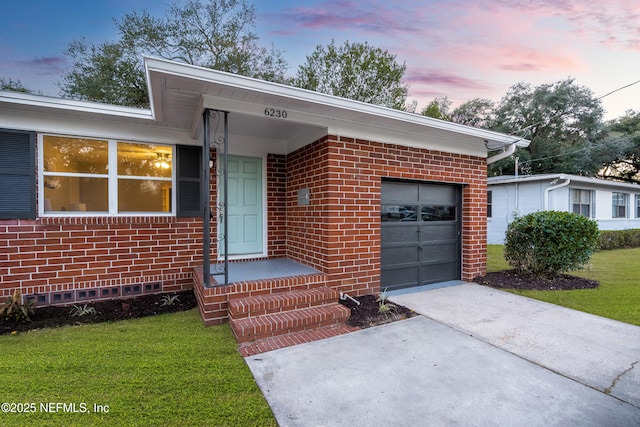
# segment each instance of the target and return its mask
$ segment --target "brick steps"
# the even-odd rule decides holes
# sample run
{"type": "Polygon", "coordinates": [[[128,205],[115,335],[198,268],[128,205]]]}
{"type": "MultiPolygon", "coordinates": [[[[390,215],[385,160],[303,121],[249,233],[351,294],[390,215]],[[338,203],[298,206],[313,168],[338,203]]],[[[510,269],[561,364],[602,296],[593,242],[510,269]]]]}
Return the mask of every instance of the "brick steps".
{"type": "Polygon", "coordinates": [[[301,309],[325,304],[328,302],[334,302],[338,300],[339,294],[337,290],[325,287],[298,291],[283,292],[240,299],[235,299],[230,301],[228,306],[230,319],[235,320],[275,313],[301,309]]]}
{"type": "Polygon", "coordinates": [[[349,326],[343,323],[334,325],[282,335],[279,335],[245,343],[241,343],[239,347],[239,351],[242,357],[247,357],[262,353],[292,346],[316,341],[352,332],[359,330],[359,328],[349,326]]]}
{"type": "MultiPolygon", "coordinates": [[[[228,321],[237,341],[243,346],[249,346],[255,342],[255,348],[282,346],[286,343],[307,342],[337,333],[337,331],[347,332],[351,330],[345,323],[350,315],[350,309],[338,303],[339,293],[337,289],[326,287],[327,275],[322,273],[232,283],[226,286],[205,287],[201,270],[194,270],[194,290],[196,294],[201,314],[206,325],[218,324],[228,321]],[[267,344],[263,340],[272,337],[282,337],[267,344]],[[306,331],[303,339],[300,331],[306,331]],[[323,330],[328,327],[332,327],[331,331],[323,330]]],[[[255,350],[245,350],[245,354],[255,352],[255,350]]]]}
{"type": "Polygon", "coordinates": [[[229,300],[229,318],[231,328],[239,344],[271,337],[343,323],[347,320],[350,314],[350,310],[337,302],[338,294],[336,290],[324,287],[314,289],[293,291],[229,300]]]}

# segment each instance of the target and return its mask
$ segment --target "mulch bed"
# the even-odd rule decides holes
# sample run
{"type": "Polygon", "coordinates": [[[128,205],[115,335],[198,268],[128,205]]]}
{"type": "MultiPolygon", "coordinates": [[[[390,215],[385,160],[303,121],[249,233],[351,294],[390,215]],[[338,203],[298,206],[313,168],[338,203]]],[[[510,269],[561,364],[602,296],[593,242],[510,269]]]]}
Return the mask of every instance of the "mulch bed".
{"type": "Polygon", "coordinates": [[[530,274],[523,273],[519,273],[515,270],[506,270],[502,271],[489,273],[483,276],[476,277],[473,281],[479,284],[497,288],[527,290],[562,290],[585,289],[593,289],[599,287],[599,282],[575,276],[564,274],[551,278],[538,277],[530,274]]]}
{"type": "Polygon", "coordinates": [[[391,310],[385,313],[381,313],[379,309],[379,304],[375,295],[366,295],[353,298],[360,302],[360,305],[348,299],[339,301],[351,310],[351,315],[347,321],[347,325],[354,327],[364,328],[387,323],[412,317],[417,314],[406,307],[388,302],[387,303],[392,305],[391,310]]]}
{"type": "MultiPolygon", "coordinates": [[[[193,291],[186,291],[176,293],[166,294],[148,295],[127,299],[100,301],[87,303],[87,307],[92,307],[96,310],[96,314],[89,314],[78,317],[70,314],[73,306],[64,307],[54,306],[36,308],[30,322],[6,322],[0,323],[0,335],[37,329],[105,322],[129,319],[189,310],[197,306],[197,302],[193,291]],[[164,295],[177,295],[179,300],[172,305],[162,305],[162,299],[164,295]]],[[[84,303],[76,305],[83,307],[84,303]]]]}
{"type": "MultiPolygon", "coordinates": [[[[196,307],[197,303],[193,290],[170,294],[148,295],[122,300],[111,300],[88,303],[87,306],[95,308],[96,313],[82,316],[71,316],[71,307],[39,307],[31,317],[31,322],[0,322],[0,335],[37,329],[105,322],[137,318],[188,310],[196,307]],[[172,305],[162,305],[163,295],[178,295],[179,301],[172,305]]],[[[527,290],[558,290],[593,289],[599,287],[599,282],[575,276],[563,274],[553,278],[545,278],[517,272],[516,270],[505,270],[476,277],[473,281],[479,284],[496,288],[527,290]]],[[[388,302],[393,307],[387,312],[380,312],[376,294],[353,297],[359,305],[349,299],[339,301],[351,310],[351,315],[347,322],[348,326],[364,328],[413,317],[417,314],[406,307],[388,302]]]]}
{"type": "MultiPolygon", "coordinates": [[[[71,315],[72,306],[61,307],[59,306],[37,307],[29,322],[0,322],[0,335],[46,328],[106,322],[130,319],[189,310],[198,306],[193,290],[171,294],[148,295],[127,299],[99,301],[87,303],[87,307],[92,307],[96,310],[96,314],[88,314],[80,317],[71,315]],[[172,305],[162,305],[162,299],[164,295],[178,295],[179,301],[172,305]]],[[[348,326],[363,328],[387,323],[412,317],[417,314],[404,306],[386,302],[391,305],[391,309],[385,313],[380,312],[376,295],[366,295],[353,298],[359,301],[360,305],[348,299],[339,301],[351,310],[351,315],[347,322],[348,326]]],[[[76,304],[81,307],[85,304],[76,304]]]]}

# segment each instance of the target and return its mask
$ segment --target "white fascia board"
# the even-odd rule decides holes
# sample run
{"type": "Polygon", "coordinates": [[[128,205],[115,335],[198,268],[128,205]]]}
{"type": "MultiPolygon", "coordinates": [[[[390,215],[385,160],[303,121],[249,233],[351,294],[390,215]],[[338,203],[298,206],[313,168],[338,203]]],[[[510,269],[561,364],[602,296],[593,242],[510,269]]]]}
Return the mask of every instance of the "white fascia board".
{"type": "Polygon", "coordinates": [[[93,114],[132,118],[132,119],[153,120],[151,110],[107,104],[58,98],[39,95],[26,94],[15,92],[0,91],[0,105],[5,104],[21,105],[55,110],[70,111],[93,114]]]}
{"type": "Polygon", "coordinates": [[[157,127],[152,120],[147,124],[142,124],[129,121],[122,121],[113,116],[104,118],[67,116],[61,115],[59,110],[55,110],[55,114],[31,111],[5,109],[0,104],[0,128],[4,128],[73,136],[106,139],[116,139],[124,141],[175,145],[179,144],[192,145],[197,145],[197,141],[192,140],[187,132],[157,127]]]}
{"type": "Polygon", "coordinates": [[[371,116],[389,118],[399,122],[411,123],[451,132],[462,134],[489,141],[501,143],[505,146],[515,144],[519,147],[527,147],[530,141],[517,137],[431,118],[416,114],[338,97],[294,87],[255,79],[243,76],[152,57],[144,57],[148,76],[153,71],[188,78],[194,78],[224,85],[230,87],[262,93],[309,103],[325,105],[337,109],[336,117],[340,117],[339,110],[347,110],[371,116]]]}
{"type": "Polygon", "coordinates": [[[640,185],[632,183],[627,183],[612,181],[596,178],[567,174],[542,174],[538,175],[525,175],[517,177],[511,176],[503,178],[501,177],[488,177],[488,186],[496,185],[517,183],[541,181],[565,180],[568,179],[573,183],[585,184],[587,186],[602,186],[628,189],[636,191],[640,190],[640,185]]]}
{"type": "MultiPolygon", "coordinates": [[[[308,125],[318,128],[320,133],[310,133],[303,138],[299,135],[291,135],[287,143],[290,151],[314,141],[308,138],[311,134],[315,139],[327,134],[343,136],[359,139],[399,145],[482,157],[486,157],[487,153],[486,148],[480,144],[473,145],[468,143],[457,141],[453,138],[446,138],[434,135],[427,136],[417,133],[396,128],[391,129],[370,123],[362,123],[288,109],[287,119],[279,119],[308,125]]],[[[232,112],[240,113],[244,115],[264,118],[264,105],[216,97],[208,95],[203,95],[199,106],[194,115],[192,126],[192,137],[198,137],[202,111],[206,108],[217,109],[232,112]]]]}

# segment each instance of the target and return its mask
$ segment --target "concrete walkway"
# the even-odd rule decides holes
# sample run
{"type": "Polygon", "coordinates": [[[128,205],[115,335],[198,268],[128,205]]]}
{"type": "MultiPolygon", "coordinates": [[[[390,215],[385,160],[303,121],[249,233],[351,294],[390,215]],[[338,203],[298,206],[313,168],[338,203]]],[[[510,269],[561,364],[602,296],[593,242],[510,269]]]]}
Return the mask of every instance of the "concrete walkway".
{"type": "Polygon", "coordinates": [[[336,337],[245,358],[281,426],[459,425],[470,426],[640,426],[640,377],[640,328],[543,303],[481,286],[465,284],[451,287],[393,297],[393,301],[407,306],[424,315],[413,318],[336,337]]]}
{"type": "Polygon", "coordinates": [[[449,288],[394,297],[394,301],[430,318],[539,365],[613,396],[640,408],[640,327],[597,316],[474,284],[466,284],[449,288]]]}

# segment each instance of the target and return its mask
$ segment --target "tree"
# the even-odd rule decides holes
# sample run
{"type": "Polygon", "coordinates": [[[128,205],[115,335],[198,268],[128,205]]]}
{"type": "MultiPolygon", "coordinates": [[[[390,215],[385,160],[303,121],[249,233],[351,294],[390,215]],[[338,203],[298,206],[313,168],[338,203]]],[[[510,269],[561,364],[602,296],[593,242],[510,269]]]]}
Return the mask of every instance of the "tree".
{"type": "Polygon", "coordinates": [[[406,108],[405,104],[409,87],[403,81],[406,65],[397,63],[396,56],[387,51],[372,46],[366,42],[362,43],[351,43],[347,41],[339,48],[333,39],[327,46],[318,45],[313,53],[306,57],[306,62],[300,66],[292,83],[296,86],[314,91],[402,110],[406,108]]]}
{"type": "Polygon", "coordinates": [[[97,46],[88,44],[85,40],[81,39],[72,42],[64,53],[71,58],[73,62],[71,70],[63,77],[63,83],[59,84],[65,96],[98,102],[139,107],[146,107],[149,103],[145,77],[140,58],[134,57],[133,53],[127,50],[120,43],[104,43],[97,46]]]}
{"type": "MultiPolygon", "coordinates": [[[[528,173],[568,173],[593,176],[601,168],[610,148],[603,149],[604,136],[603,109],[600,102],[587,87],[576,85],[572,78],[561,81],[532,88],[530,84],[520,83],[511,87],[494,111],[495,117],[491,129],[529,139],[531,143],[526,150],[520,150],[519,154],[528,173]]],[[[495,164],[492,174],[503,172],[513,173],[513,161],[503,161],[495,164]]]]}
{"type": "Polygon", "coordinates": [[[452,103],[446,96],[444,97],[437,97],[433,100],[421,111],[421,115],[433,118],[444,120],[451,121],[451,115],[449,114],[449,110],[452,103]]]}
{"type": "Polygon", "coordinates": [[[604,168],[599,172],[598,176],[602,178],[620,180],[633,183],[640,183],[640,112],[629,110],[623,116],[608,123],[607,127],[609,132],[608,139],[611,145],[618,148],[619,154],[606,163],[604,168]]]}
{"type": "Polygon", "coordinates": [[[72,69],[64,77],[60,87],[64,96],[89,100],[135,106],[148,106],[148,97],[142,60],[142,56],[146,54],[219,70],[284,83],[287,64],[281,52],[272,47],[268,49],[260,45],[258,36],[254,33],[255,21],[255,7],[244,0],[187,0],[172,5],[163,18],[153,17],[146,11],[130,13],[115,21],[121,38],[117,41],[94,46],[83,40],[72,42],[64,53],[72,59],[72,69]]]}
{"type": "Polygon", "coordinates": [[[487,99],[476,98],[460,105],[453,110],[450,115],[450,120],[453,122],[469,126],[480,128],[489,129],[494,121],[494,113],[495,103],[487,99]]]}
{"type": "Polygon", "coordinates": [[[32,91],[28,89],[24,86],[20,80],[14,80],[10,78],[0,78],[0,90],[5,91],[11,91],[25,93],[32,93],[32,91]]]}

